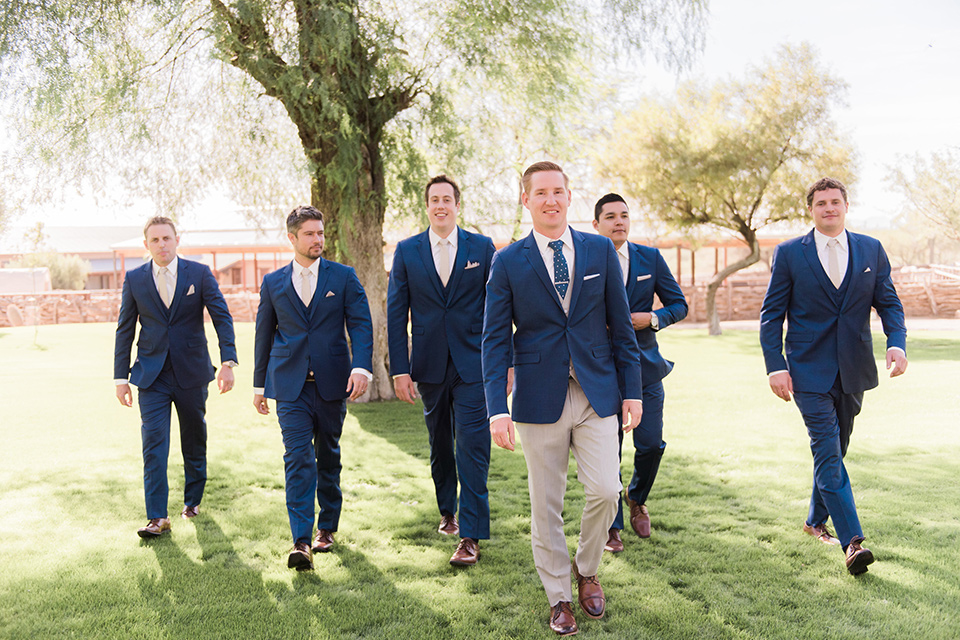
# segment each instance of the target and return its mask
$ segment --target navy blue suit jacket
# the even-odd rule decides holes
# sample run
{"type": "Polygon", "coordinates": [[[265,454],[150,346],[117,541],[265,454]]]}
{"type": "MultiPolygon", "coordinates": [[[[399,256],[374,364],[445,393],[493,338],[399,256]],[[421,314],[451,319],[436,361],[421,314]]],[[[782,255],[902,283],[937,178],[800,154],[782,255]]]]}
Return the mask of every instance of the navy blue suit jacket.
{"type": "Polygon", "coordinates": [[[565,402],[571,360],[581,388],[599,417],[612,416],[621,410],[621,397],[618,385],[618,369],[625,380],[626,397],[640,399],[642,395],[640,356],[630,317],[618,259],[612,243],[607,237],[571,230],[575,259],[571,281],[569,316],[564,313],[560,299],[549,275],[533,234],[497,252],[494,257],[487,286],[482,349],[484,385],[489,416],[507,413],[506,378],[510,364],[511,326],[515,326],[512,345],[515,373],[512,410],[514,420],[529,423],[553,423],[559,419],[565,402]]]}
{"type": "Polygon", "coordinates": [[[457,253],[445,296],[434,262],[428,230],[397,243],[389,281],[387,305],[390,375],[410,374],[413,381],[434,384],[442,383],[446,375],[448,358],[452,359],[460,377],[465,383],[481,382],[481,343],[486,282],[495,248],[489,237],[457,229],[457,253]],[[409,314],[412,339],[412,356],[408,351],[407,332],[409,314]]]}
{"type": "Polygon", "coordinates": [[[254,388],[265,388],[264,396],[291,403],[299,397],[309,371],[313,371],[320,396],[327,401],[341,400],[349,395],[346,390],[351,368],[362,368],[372,372],[372,324],[367,298],[353,268],[319,257],[318,279],[310,307],[305,306],[292,285],[292,263],[266,275],[262,281],[255,331],[254,388]],[[347,330],[350,337],[353,355],[352,364],[347,345],[347,330]]]}
{"type": "MultiPolygon", "coordinates": [[[[682,290],[670,271],[660,251],[656,248],[628,242],[629,252],[629,271],[627,275],[626,288],[630,312],[652,312],[655,293],[664,306],[655,312],[659,322],[659,330],[686,318],[688,306],[682,290]]],[[[651,384],[663,379],[673,368],[673,363],[661,356],[655,332],[649,327],[635,331],[640,353],[644,384],[651,384]]]]}
{"type": "Polygon", "coordinates": [[[115,343],[114,379],[130,379],[130,383],[140,388],[148,388],[156,379],[169,355],[177,384],[186,389],[207,384],[214,379],[216,370],[210,359],[204,327],[204,307],[208,311],[218,336],[221,361],[237,361],[232,317],[214,276],[206,265],[178,257],[177,284],[169,310],[161,301],[152,272],[153,260],[127,272],[123,284],[115,343]],[[130,357],[137,320],[140,324],[136,358],[131,369],[130,357]]]}
{"type": "Polygon", "coordinates": [[[818,257],[812,230],[807,235],[781,243],[774,252],[770,281],[761,312],[760,340],[768,372],[789,369],[795,391],[824,393],[830,390],[839,372],[844,393],[858,393],[878,386],[878,373],[873,352],[869,310],[875,307],[881,319],[888,347],[898,347],[905,350],[906,334],[903,309],[890,276],[890,264],[880,242],[868,236],[848,232],[849,266],[846,277],[850,279],[844,297],[840,300],[818,257]],[[785,359],[782,327],[785,317],[788,324],[785,343],[785,359]]]}

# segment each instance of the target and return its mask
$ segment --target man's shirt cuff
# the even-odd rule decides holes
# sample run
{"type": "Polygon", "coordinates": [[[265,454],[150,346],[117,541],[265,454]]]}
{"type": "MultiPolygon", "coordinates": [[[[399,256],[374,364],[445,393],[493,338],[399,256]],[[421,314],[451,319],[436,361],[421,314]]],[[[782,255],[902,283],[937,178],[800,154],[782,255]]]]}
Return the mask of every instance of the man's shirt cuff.
{"type": "Polygon", "coordinates": [[[368,382],[372,380],[373,374],[365,369],[361,368],[355,368],[351,370],[351,375],[358,374],[358,373],[362,375],[367,378],[368,382]]]}
{"type": "Polygon", "coordinates": [[[259,388],[255,387],[254,386],[253,391],[255,395],[264,395],[265,392],[265,388],[259,388]]]}
{"type": "Polygon", "coordinates": [[[768,373],[768,378],[776,374],[788,372],[788,370],[784,369],[780,370],[779,370],[768,373]]]}
{"type": "Polygon", "coordinates": [[[505,418],[510,418],[510,414],[508,413],[502,413],[494,416],[490,418],[490,424],[492,425],[494,421],[507,417],[505,418]]]}

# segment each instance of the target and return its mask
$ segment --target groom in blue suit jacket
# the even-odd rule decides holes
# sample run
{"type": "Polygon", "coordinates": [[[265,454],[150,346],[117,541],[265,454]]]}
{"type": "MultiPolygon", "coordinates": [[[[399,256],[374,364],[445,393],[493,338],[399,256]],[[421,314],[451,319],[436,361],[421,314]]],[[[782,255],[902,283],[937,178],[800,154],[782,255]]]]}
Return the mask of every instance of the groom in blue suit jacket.
{"type": "Polygon", "coordinates": [[[275,398],[284,447],[286,505],[294,546],[288,558],[288,566],[300,571],[313,569],[312,552],[328,552],[333,546],[342,508],[340,438],[346,411],[346,398],[356,399],[364,393],[372,376],[372,322],[365,293],[353,268],[320,258],[324,245],[323,214],[312,206],[301,206],[290,212],[285,226],[296,257],[291,263],[263,277],[255,329],[254,406],[263,415],[269,414],[267,398],[275,398]],[[320,506],[316,535],[311,543],[315,511],[314,494],[320,506]],[[347,332],[350,336],[353,358],[348,353],[347,332]]]}
{"type": "Polygon", "coordinates": [[[414,404],[417,388],[422,396],[430,446],[430,463],[441,519],[439,533],[461,536],[460,544],[449,562],[456,566],[475,565],[479,557],[479,540],[488,539],[490,514],[487,481],[490,456],[490,439],[482,381],[481,340],[486,281],[495,247],[489,237],[465,231],[456,225],[460,204],[460,188],[447,175],[433,177],[424,189],[429,225],[428,230],[397,243],[389,281],[387,310],[390,369],[398,399],[414,404]],[[459,521],[456,516],[458,474],[460,484],[459,521]],[[408,346],[408,317],[412,338],[412,355],[408,346]]]}
{"type": "MultiPolygon", "coordinates": [[[[651,535],[650,518],[646,503],[658,471],[666,445],[662,438],[664,394],[662,379],[672,371],[674,364],[661,355],[657,339],[657,332],[685,318],[689,309],[684,294],[658,249],[628,241],[630,226],[629,210],[623,198],[616,193],[609,193],[599,199],[595,206],[594,228],[602,235],[611,239],[614,244],[623,274],[633,326],[639,347],[643,374],[643,417],[632,433],[635,451],[632,478],[626,493],[632,528],[639,537],[647,538],[651,535]],[[653,311],[655,294],[663,306],[653,311]]],[[[604,550],[615,553],[624,550],[620,534],[624,524],[623,506],[621,501],[604,550]]],[[[622,446],[623,433],[621,429],[620,438],[622,446]]]]}
{"type": "Polygon", "coordinates": [[[148,221],[144,229],[145,246],[153,258],[150,262],[127,273],[124,279],[115,342],[114,374],[117,398],[125,406],[132,406],[130,383],[138,387],[144,469],[144,487],[148,524],[137,531],[141,538],[153,538],[169,532],[167,466],[170,442],[171,403],[177,409],[185,477],[183,519],[198,515],[206,480],[206,436],[205,407],[208,383],[214,379],[215,369],[210,359],[204,327],[204,308],[208,311],[218,336],[222,367],[217,378],[221,394],[234,386],[233,368],[237,363],[232,317],[209,266],[177,257],[179,240],[174,223],[169,217],[157,216],[148,221]],[[136,359],[131,367],[130,354],[138,320],[140,325],[136,359]]]}
{"type": "Polygon", "coordinates": [[[856,416],[860,411],[864,391],[878,386],[878,373],[874,358],[870,322],[871,307],[877,311],[887,338],[886,364],[892,378],[906,371],[906,332],[903,309],[891,279],[889,262],[880,242],[870,237],[845,231],[845,216],[848,209],[847,190],[840,181],[825,177],[808,188],[807,205],[816,227],[806,235],[780,244],[774,252],[770,281],[761,312],[760,339],[772,392],[787,402],[792,394],[807,427],[814,460],[814,480],[808,516],[802,529],[826,544],[842,544],[846,567],[853,576],[865,572],[874,559],[872,552],[861,545],[864,540],[848,475],[843,462],[856,416]],[[836,528],[836,537],[825,527],[828,516],[836,528]],[[783,323],[786,318],[788,326],[784,342],[783,323]]]}
{"type": "Polygon", "coordinates": [[[522,439],[531,504],[531,532],[534,561],[550,605],[549,626],[561,636],[576,633],[577,625],[572,609],[571,562],[563,529],[563,504],[570,451],[576,456],[578,480],[584,485],[586,501],[581,521],[580,540],[572,568],[577,576],[579,604],[589,618],[603,617],[606,602],[597,575],[610,524],[615,516],[620,491],[617,412],[624,413],[623,429],[629,433],[641,416],[641,365],[620,268],[612,242],[603,236],[579,233],[566,225],[571,194],[562,168],[552,162],[538,162],[524,170],[521,200],[532,216],[534,230],[525,238],[496,252],[488,281],[482,347],[484,385],[493,443],[513,451],[516,428],[522,439]],[[510,364],[514,367],[512,418],[508,411],[506,387],[510,364]],[[621,397],[617,371],[624,377],[625,397],[621,397]]]}

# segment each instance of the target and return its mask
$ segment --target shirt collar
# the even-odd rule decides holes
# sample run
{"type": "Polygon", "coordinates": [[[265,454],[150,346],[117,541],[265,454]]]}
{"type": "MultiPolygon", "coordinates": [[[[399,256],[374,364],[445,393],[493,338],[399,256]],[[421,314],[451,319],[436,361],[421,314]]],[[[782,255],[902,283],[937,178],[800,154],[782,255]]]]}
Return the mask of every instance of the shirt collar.
{"type": "MultiPolygon", "coordinates": [[[[445,240],[449,241],[452,248],[456,250],[459,232],[459,227],[456,225],[454,229],[445,240]]],[[[432,248],[436,248],[441,238],[431,227],[428,231],[429,240],[432,248]]]]}
{"type": "MultiPolygon", "coordinates": [[[[541,253],[553,250],[547,245],[554,240],[534,230],[533,234],[541,253]]],[[[572,237],[569,224],[558,239],[563,241],[564,247],[573,250],[572,237]]]]}
{"type": "MultiPolygon", "coordinates": [[[[828,241],[832,239],[831,237],[824,234],[815,228],[814,231],[814,238],[818,252],[825,252],[828,241]]],[[[847,252],[848,250],[848,240],[847,233],[845,230],[836,237],[842,251],[847,252]]]]}
{"type": "MultiPolygon", "coordinates": [[[[178,258],[179,257],[175,256],[171,261],[166,267],[170,273],[176,275],[178,266],[178,258]]],[[[152,261],[152,268],[154,276],[158,278],[161,267],[154,261],[152,261]]]]}
{"type": "Polygon", "coordinates": [[[622,257],[626,259],[627,263],[629,263],[629,243],[625,241],[618,249],[616,249],[617,253],[622,257]]]}
{"type": "Polygon", "coordinates": [[[308,271],[316,278],[319,270],[319,266],[321,259],[319,258],[308,267],[303,267],[300,263],[295,260],[292,261],[293,266],[295,274],[296,274],[302,278],[304,271],[308,271]]]}

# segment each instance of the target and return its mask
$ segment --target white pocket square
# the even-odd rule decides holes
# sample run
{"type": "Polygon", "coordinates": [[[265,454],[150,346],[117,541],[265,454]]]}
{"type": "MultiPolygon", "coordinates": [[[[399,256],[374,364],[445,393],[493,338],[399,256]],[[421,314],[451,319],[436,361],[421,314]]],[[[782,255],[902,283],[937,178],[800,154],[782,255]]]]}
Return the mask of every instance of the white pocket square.
{"type": "Polygon", "coordinates": [[[637,277],[637,281],[642,281],[648,279],[652,277],[652,274],[647,274],[643,275],[638,275],[637,277]]]}
{"type": "Polygon", "coordinates": [[[869,267],[867,267],[864,271],[863,273],[867,273],[871,271],[871,268],[869,267]]]}
{"type": "Polygon", "coordinates": [[[600,276],[600,274],[592,274],[584,277],[584,281],[586,281],[600,276]]]}
{"type": "Polygon", "coordinates": [[[195,288],[193,284],[191,284],[188,289],[187,293],[186,294],[187,296],[192,295],[195,293],[195,288]]]}
{"type": "Polygon", "coordinates": [[[465,265],[465,270],[467,270],[475,268],[479,266],[481,264],[478,262],[469,262],[469,260],[466,266],[465,265]]]}
{"type": "Polygon", "coordinates": [[[326,297],[330,297],[335,296],[335,293],[332,291],[328,291],[325,296],[326,297]]]}

